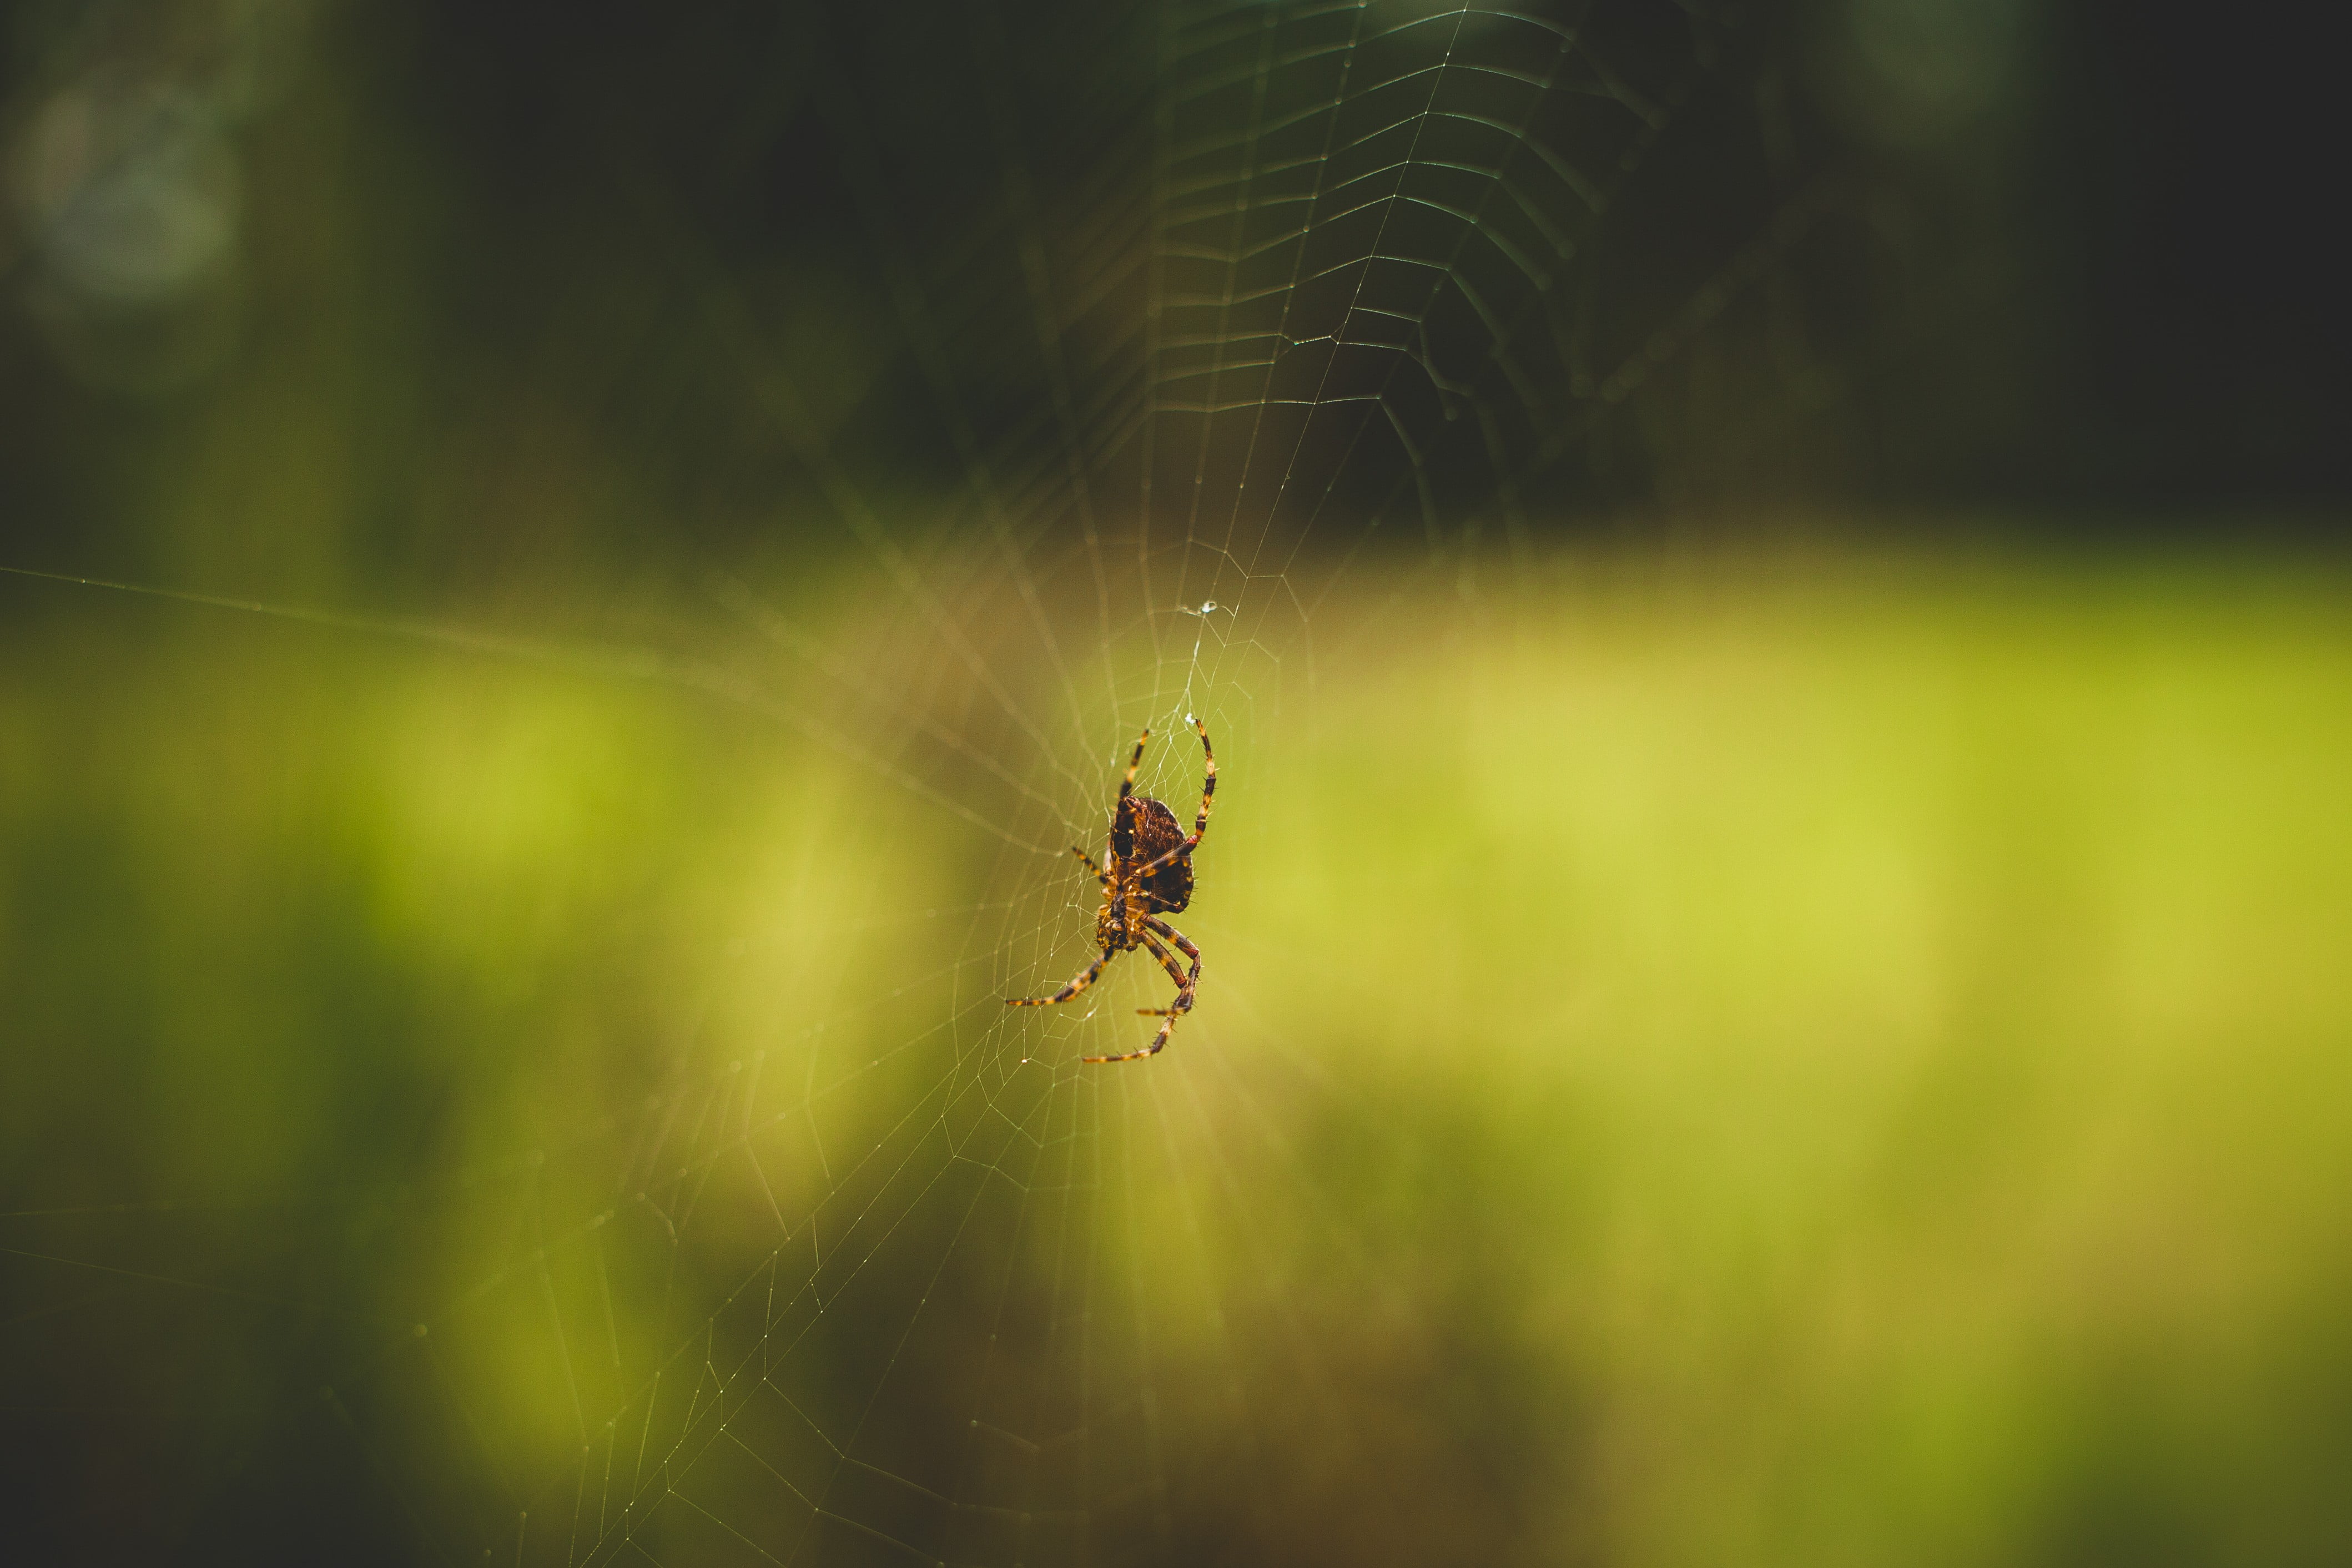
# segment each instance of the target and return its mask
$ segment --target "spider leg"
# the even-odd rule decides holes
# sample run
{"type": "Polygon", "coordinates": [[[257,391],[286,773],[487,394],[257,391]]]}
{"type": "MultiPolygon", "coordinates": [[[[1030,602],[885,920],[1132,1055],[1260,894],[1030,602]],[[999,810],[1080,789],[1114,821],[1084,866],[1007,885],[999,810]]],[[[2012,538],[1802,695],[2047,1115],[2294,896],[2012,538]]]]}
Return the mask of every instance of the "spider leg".
{"type": "Polygon", "coordinates": [[[1179,995],[1175,1005],[1166,1008],[1136,1009],[1140,1016],[1158,1017],[1181,1016],[1191,1009],[1191,997],[1197,988],[1199,963],[1197,949],[1192,949],[1195,963],[1189,977],[1179,963],[1153,936],[1148,934],[1143,936],[1144,946],[1160,964],[1178,988],[1179,995]]]}
{"type": "Polygon", "coordinates": [[[1136,744],[1117,798],[1123,802],[1131,795],[1136,777],[1144,750],[1151,733],[1147,727],[1142,733],[1136,744]]]}
{"type": "Polygon", "coordinates": [[[1203,745],[1204,756],[1204,779],[1202,798],[1191,842],[1196,843],[1204,836],[1209,821],[1217,777],[1216,764],[1207,731],[1203,722],[1194,717],[1192,724],[1203,745]]]}
{"type": "Polygon", "coordinates": [[[1175,960],[1150,934],[1144,936],[1145,946],[1160,960],[1179,987],[1179,993],[1171,1006],[1162,1009],[1138,1009],[1146,1016],[1162,1017],[1162,1024],[1150,1044],[1140,1050],[1119,1055],[1081,1058],[1087,1063],[1117,1063],[1155,1055],[1165,1047],[1178,1019],[1192,1009],[1201,967],[1200,950],[1165,922],[1150,917],[1146,923],[1148,931],[1165,936],[1192,959],[1190,975],[1181,974],[1175,960]]]}
{"type": "Polygon", "coordinates": [[[1005,999],[1008,1006],[1045,1006],[1057,1004],[1070,999],[1083,992],[1095,981],[1113,956],[1113,952],[1105,952],[1084,971],[1049,998],[1013,998],[1005,999]]]}
{"type": "Polygon", "coordinates": [[[1191,975],[1183,983],[1189,988],[1197,984],[1202,958],[1201,950],[1179,931],[1159,916],[1147,916],[1144,923],[1148,930],[1158,935],[1192,960],[1191,975]]]}
{"type": "Polygon", "coordinates": [[[1072,852],[1087,868],[1095,876],[1098,883],[1107,888],[1109,884],[1109,879],[1090,855],[1079,846],[1072,846],[1072,852]]]}
{"type": "Polygon", "coordinates": [[[1173,862],[1188,854],[1199,842],[1202,835],[1197,832],[1187,837],[1177,845],[1151,861],[1139,865],[1132,874],[1138,880],[1149,877],[1173,862]]]}
{"type": "Polygon", "coordinates": [[[1177,859],[1189,853],[1202,840],[1209,823],[1217,775],[1215,760],[1204,723],[1195,718],[1192,725],[1202,741],[1205,759],[1203,793],[1194,831],[1175,847],[1139,868],[1135,873],[1139,878],[1150,876],[1177,859]]]}

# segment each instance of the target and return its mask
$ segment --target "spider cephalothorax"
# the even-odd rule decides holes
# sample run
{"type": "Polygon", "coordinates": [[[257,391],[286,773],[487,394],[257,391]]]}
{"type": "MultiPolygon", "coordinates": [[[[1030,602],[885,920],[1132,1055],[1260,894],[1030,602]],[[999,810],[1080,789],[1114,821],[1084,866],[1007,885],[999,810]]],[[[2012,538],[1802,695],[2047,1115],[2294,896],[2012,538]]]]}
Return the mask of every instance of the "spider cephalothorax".
{"type": "Polygon", "coordinates": [[[1051,998],[1006,999],[1011,1006],[1047,1006],[1068,1000],[1087,989],[1116,953],[1139,947],[1158,958],[1179,989],[1170,1008],[1138,1009],[1164,1020],[1149,1047],[1121,1055],[1082,1058],[1088,1062],[1125,1061],[1154,1054],[1166,1044],[1177,1019],[1192,1009],[1201,971],[1200,949],[1159,915],[1183,910],[1191,900],[1195,878],[1191,855],[1205,833],[1216,781],[1215,761],[1204,724],[1191,720],[1204,750],[1204,785],[1194,831],[1186,836],[1171,809],[1157,800],[1133,794],[1134,782],[1150,731],[1145,730],[1136,744],[1112,811],[1106,866],[1098,866],[1082,847],[1072,851],[1094,873],[1104,894],[1096,926],[1100,956],[1051,998]],[[1191,958],[1188,974],[1162,944],[1163,940],[1191,958]]]}

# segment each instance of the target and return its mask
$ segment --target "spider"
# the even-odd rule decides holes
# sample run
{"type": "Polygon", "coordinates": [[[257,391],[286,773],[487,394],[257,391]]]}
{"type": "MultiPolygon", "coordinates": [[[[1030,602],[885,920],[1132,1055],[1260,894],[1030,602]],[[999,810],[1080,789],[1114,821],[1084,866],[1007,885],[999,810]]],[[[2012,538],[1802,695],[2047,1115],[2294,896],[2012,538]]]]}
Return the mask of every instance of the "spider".
{"type": "Polygon", "coordinates": [[[1087,1063],[1122,1062],[1154,1055],[1165,1046],[1178,1019],[1192,1009],[1202,961],[1199,948],[1159,915],[1186,909],[1196,880],[1191,855],[1205,833],[1216,784],[1216,765],[1205,726],[1197,717],[1191,721],[1204,747],[1204,785],[1194,831],[1185,837],[1174,812],[1160,800],[1133,794],[1135,779],[1150,731],[1147,728],[1136,743],[1112,811],[1106,871],[1080,846],[1071,850],[1095,875],[1104,893],[1095,934],[1102,955],[1050,998],[1006,998],[1009,1006],[1049,1006],[1069,1000],[1087,989],[1117,953],[1140,947],[1157,958],[1179,988],[1171,1007],[1137,1011],[1164,1019],[1150,1046],[1126,1054],[1081,1058],[1087,1063]],[[1161,943],[1163,939],[1191,959],[1189,975],[1161,943]]]}

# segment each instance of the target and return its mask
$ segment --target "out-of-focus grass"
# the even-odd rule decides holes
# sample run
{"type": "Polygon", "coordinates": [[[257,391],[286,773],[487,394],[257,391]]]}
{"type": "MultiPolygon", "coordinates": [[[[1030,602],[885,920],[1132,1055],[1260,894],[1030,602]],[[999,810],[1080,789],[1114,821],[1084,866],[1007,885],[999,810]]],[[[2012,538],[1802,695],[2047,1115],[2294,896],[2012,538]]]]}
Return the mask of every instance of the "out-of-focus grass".
{"type": "MultiPolygon", "coordinates": [[[[870,809],[871,781],[777,745],[774,730],[665,691],[230,618],[101,602],[91,626],[49,622],[16,641],[0,692],[0,841],[6,855],[0,949],[8,1040],[0,1118],[12,1325],[0,1338],[8,1402],[43,1437],[32,1550],[90,1558],[163,1550],[225,1507],[258,1560],[341,1543],[398,1561],[420,1544],[369,1528],[370,1511],[421,1484],[415,1510],[471,1523],[481,1494],[529,1492],[540,1465],[575,1458],[583,1412],[613,1407],[624,1354],[673,1349],[679,1312],[707,1314],[672,1253],[647,1266],[599,1234],[616,1203],[650,1226],[681,1186],[647,1136],[711,1069],[790,1051],[793,1090],[830,1090],[827,1111],[856,1125],[876,1077],[818,1063],[807,1030],[890,975],[891,901],[940,902],[937,825],[870,809]],[[387,1498],[308,1473],[320,1390],[365,1375],[415,1324],[441,1332],[378,1408],[334,1419],[406,1477],[387,1498]]],[[[765,1145],[766,1175],[791,1203],[818,1179],[807,1138],[765,1145]]],[[[884,1006],[852,1009],[888,1041],[919,1029],[884,1006]]]]}
{"type": "MultiPolygon", "coordinates": [[[[2352,1550],[2352,1509],[2323,1477],[2352,1469],[2352,655],[2340,587],[2172,571],[1931,572],[1912,569],[1602,573],[1468,631],[1454,608],[1423,601],[1365,621],[1326,682],[1313,735],[1247,779],[1265,851],[1225,873],[1210,920],[1225,984],[1251,1001],[1250,1045],[1324,1087],[1279,1098],[1316,1209],[1269,1202],[1253,1218],[1272,1255],[1307,1258],[1288,1288],[1307,1336],[1379,1362],[1385,1321],[1421,1325],[1460,1401],[1455,1442],[1508,1477],[1552,1559],[1695,1563],[2325,1561],[2352,1550]]],[[[1396,1496],[1426,1462],[1425,1405],[1398,1415],[1396,1496]]]]}
{"type": "MultiPolygon", "coordinates": [[[[933,1099],[941,1064],[984,1040],[1023,1055],[988,990],[1006,894],[956,819],[791,735],[674,694],[169,609],[18,634],[0,685],[8,1239],[12,1268],[26,1314],[2,1337],[13,1404],[39,1412],[58,1474],[145,1478],[94,1530],[153,1542],[245,1512],[371,1506],[312,1480],[288,1416],[325,1385],[412,1516],[510,1528],[518,1492],[612,1443],[607,1416],[688,1430],[645,1378],[685,1341],[739,1333],[745,1280],[777,1246],[871,1245],[877,1317],[773,1374],[831,1434],[992,1409],[986,1389],[860,1374],[916,1367],[934,1291],[989,1356],[1097,1402],[1096,1432],[1037,1473],[1091,1463],[1097,1552],[1116,1557],[1120,1466],[1155,1477],[1175,1540],[1265,1562],[2334,1562],[2352,1549],[2352,647],[2341,584],[2287,575],[1813,564],[1563,570],[1472,604],[1363,573],[1318,616],[1313,688],[1235,746],[1188,930],[1209,954],[1200,1008],[1164,1058],[1103,1075],[1053,1061],[972,1065],[988,1092],[933,1099]],[[1149,1321],[1139,1361],[996,1346],[1021,1313],[993,1234],[887,1195],[933,1127],[983,1197],[1022,1174],[1034,1213],[1063,1149],[1087,1149],[1100,1247],[1060,1239],[1032,1265],[1045,1315],[1149,1321]],[[1113,1409],[1158,1400],[1154,1453],[1112,1453],[1113,1409]],[[1083,1313],[1066,1279],[1100,1271],[1083,1313]]],[[[749,1468],[698,1501],[738,1531],[786,1542],[785,1483],[749,1468]]],[[[646,1518],[664,1562],[701,1560],[679,1520],[646,1518]]]]}

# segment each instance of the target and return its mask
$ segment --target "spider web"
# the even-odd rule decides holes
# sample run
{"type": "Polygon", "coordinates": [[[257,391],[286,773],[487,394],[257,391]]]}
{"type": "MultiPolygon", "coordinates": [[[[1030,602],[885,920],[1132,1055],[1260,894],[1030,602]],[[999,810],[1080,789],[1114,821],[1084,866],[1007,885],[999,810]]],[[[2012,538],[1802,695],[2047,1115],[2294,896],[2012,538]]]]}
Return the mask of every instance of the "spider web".
{"type": "MultiPolygon", "coordinates": [[[[712,574],[706,636],[659,656],[489,640],[496,651],[715,695],[820,759],[784,842],[835,838],[858,851],[858,880],[779,860],[770,915],[739,914],[727,965],[698,971],[628,1074],[541,1055],[525,1122],[366,1212],[377,1244],[421,1260],[399,1301],[373,1302],[298,1421],[320,1447],[359,1456],[387,1539],[448,1561],[1053,1563],[1278,1554],[1304,1475],[1353,1463],[1344,1402],[1291,1287],[1322,1267],[1410,1337],[1367,1243],[1332,1224],[1317,1259],[1287,1254],[1256,1213],[1322,1207],[1284,1108],[1349,1095],[1325,1049],[1265,1027],[1280,936],[1221,925],[1219,899],[1276,864],[1251,802],[1286,787],[1285,740],[1313,726],[1324,596],[1374,561],[1462,585],[1525,564],[1543,518],[1668,482],[1642,460],[1701,428],[1727,448],[1771,443],[1770,410],[1817,407],[1835,385],[1806,339],[1808,270],[1847,212],[1776,110],[1787,42],[1735,12],[1664,3],[1444,6],[1374,3],[1072,7],[1063,16],[795,20],[805,95],[856,208],[889,374],[908,378],[936,421],[920,437],[947,488],[891,478],[852,392],[829,385],[765,301],[719,276],[656,180],[632,183],[624,203],[669,241],[682,296],[784,455],[801,526],[848,551],[821,603],[749,568],[712,574]],[[1215,740],[1225,784],[1182,927],[1207,956],[1199,1004],[1152,1062],[1102,1070],[1076,1059],[1142,1044],[1167,979],[1135,956],[1066,1008],[1008,1010],[1005,997],[1045,994],[1089,960],[1095,889],[1067,849],[1096,851],[1129,745],[1152,730],[1139,787],[1187,816],[1201,787],[1193,715],[1215,740]],[[1000,178],[961,183],[936,167],[950,138],[985,141],[1000,178]],[[924,868],[961,864],[975,901],[924,868]],[[1695,121],[1704,167],[1673,143],[1695,121]]],[[[234,1278],[237,1291],[283,1304],[301,1291],[234,1278]]]]}

